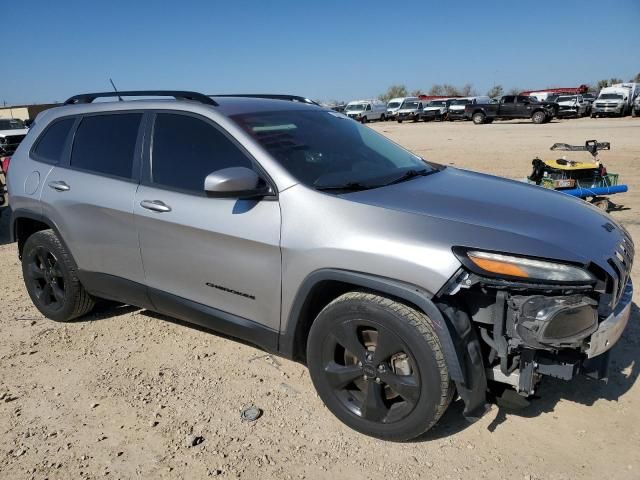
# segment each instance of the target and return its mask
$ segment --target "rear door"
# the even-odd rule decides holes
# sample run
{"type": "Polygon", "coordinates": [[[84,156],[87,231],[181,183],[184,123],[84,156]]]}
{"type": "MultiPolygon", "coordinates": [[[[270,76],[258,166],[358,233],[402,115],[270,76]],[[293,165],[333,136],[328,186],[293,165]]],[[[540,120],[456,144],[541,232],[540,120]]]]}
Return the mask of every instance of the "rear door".
{"type": "Polygon", "coordinates": [[[145,158],[142,183],[136,195],[134,206],[149,294],[160,310],[169,311],[181,304],[200,310],[204,306],[257,322],[274,330],[279,330],[281,269],[280,240],[280,209],[277,199],[241,200],[234,198],[209,198],[204,191],[205,176],[217,170],[229,167],[259,168],[245,150],[220,127],[209,119],[185,112],[157,112],[153,117],[148,153],[145,158]],[[171,309],[161,307],[171,301],[171,309]]]}
{"type": "Polygon", "coordinates": [[[511,95],[502,97],[501,102],[499,106],[499,116],[506,118],[513,118],[516,113],[516,105],[515,101],[516,97],[511,95]]]}
{"type": "Polygon", "coordinates": [[[99,273],[101,278],[126,279],[143,285],[144,278],[137,234],[133,214],[133,203],[139,179],[143,113],[139,111],[83,115],[76,120],[69,150],[60,163],[53,167],[46,179],[42,195],[43,214],[55,223],[84,276],[90,283],[99,273]]]}

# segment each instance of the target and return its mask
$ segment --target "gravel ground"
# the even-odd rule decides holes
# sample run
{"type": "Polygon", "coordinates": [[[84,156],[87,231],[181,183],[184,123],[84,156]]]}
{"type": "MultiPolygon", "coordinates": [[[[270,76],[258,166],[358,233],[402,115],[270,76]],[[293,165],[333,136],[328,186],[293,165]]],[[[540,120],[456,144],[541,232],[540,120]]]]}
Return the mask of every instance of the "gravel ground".
{"type": "MultiPolygon", "coordinates": [[[[44,319],[31,304],[24,288],[15,244],[8,243],[7,211],[0,221],[0,284],[3,300],[0,310],[0,477],[9,479],[128,478],[275,478],[280,479],[511,478],[515,479],[640,478],[640,357],[639,294],[635,293],[631,324],[612,354],[612,371],[608,384],[580,378],[570,383],[548,379],[531,405],[516,412],[495,407],[479,421],[471,425],[461,417],[462,403],[457,399],[435,428],[413,443],[397,444],[374,440],[347,429],[323,407],[303,366],[145,310],[104,304],[88,317],[65,325],[44,319]],[[255,423],[241,422],[241,408],[255,403],[264,413],[255,423]]],[[[376,123],[371,127],[433,161],[520,179],[529,173],[531,158],[546,155],[552,142],[580,143],[591,138],[612,142],[612,151],[601,154],[610,171],[619,172],[632,191],[615,199],[625,205],[612,215],[625,224],[638,243],[640,228],[637,212],[640,208],[640,119],[582,119],[535,125],[525,121],[476,126],[469,122],[416,124],[376,123]]],[[[637,265],[632,278],[639,284],[637,265]]]]}

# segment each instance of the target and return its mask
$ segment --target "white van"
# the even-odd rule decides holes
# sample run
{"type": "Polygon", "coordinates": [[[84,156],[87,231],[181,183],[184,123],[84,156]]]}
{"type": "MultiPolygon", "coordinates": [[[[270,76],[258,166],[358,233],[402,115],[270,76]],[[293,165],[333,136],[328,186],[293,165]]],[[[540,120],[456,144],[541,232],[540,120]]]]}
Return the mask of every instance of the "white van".
{"type": "Polygon", "coordinates": [[[491,103],[490,97],[486,96],[477,96],[471,97],[455,98],[451,99],[449,104],[447,118],[451,121],[460,119],[461,120],[467,119],[465,116],[465,109],[466,105],[483,104],[487,104],[491,103]]]}
{"type": "Polygon", "coordinates": [[[592,107],[591,114],[592,118],[603,116],[609,116],[613,115],[621,117],[631,113],[633,103],[640,90],[639,84],[631,82],[616,84],[602,89],[592,107]]]}
{"type": "Polygon", "coordinates": [[[416,97],[397,97],[389,100],[386,106],[386,119],[389,120],[395,119],[400,108],[405,101],[416,101],[419,99],[416,97]]]}
{"type": "Polygon", "coordinates": [[[377,100],[356,100],[348,103],[344,112],[347,116],[363,123],[367,123],[368,121],[379,120],[384,121],[386,118],[386,106],[384,103],[377,100]]]}

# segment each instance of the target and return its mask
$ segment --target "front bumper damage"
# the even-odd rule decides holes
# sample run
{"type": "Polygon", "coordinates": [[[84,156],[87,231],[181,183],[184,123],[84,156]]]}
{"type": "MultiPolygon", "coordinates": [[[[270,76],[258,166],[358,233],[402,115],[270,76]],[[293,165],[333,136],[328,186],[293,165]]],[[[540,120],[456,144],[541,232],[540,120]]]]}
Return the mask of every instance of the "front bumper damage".
{"type": "MultiPolygon", "coordinates": [[[[610,350],[620,339],[629,321],[632,302],[633,286],[630,278],[626,280],[624,288],[620,288],[615,303],[604,313],[603,304],[609,296],[601,295],[593,285],[566,287],[540,285],[536,286],[483,278],[462,269],[437,295],[442,303],[456,312],[464,312],[468,319],[468,328],[476,331],[481,351],[479,358],[481,365],[479,369],[473,364],[473,379],[466,385],[457,385],[466,406],[465,411],[476,412],[472,417],[477,417],[486,403],[486,393],[497,383],[510,386],[523,397],[534,396],[543,377],[547,376],[569,380],[581,374],[597,379],[607,379],[610,350]]],[[[450,321],[454,315],[448,314],[450,321]]]]}

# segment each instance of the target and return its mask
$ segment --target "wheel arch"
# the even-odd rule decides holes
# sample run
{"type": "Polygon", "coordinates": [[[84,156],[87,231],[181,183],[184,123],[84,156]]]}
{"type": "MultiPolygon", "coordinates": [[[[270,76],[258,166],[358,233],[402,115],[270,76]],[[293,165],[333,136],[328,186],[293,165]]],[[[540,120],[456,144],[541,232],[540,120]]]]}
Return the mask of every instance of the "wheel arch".
{"type": "Polygon", "coordinates": [[[279,352],[283,355],[298,361],[305,362],[307,337],[312,324],[319,312],[334,299],[346,292],[356,290],[365,290],[391,297],[423,312],[432,320],[443,348],[446,363],[452,380],[465,383],[464,374],[454,341],[457,336],[456,328],[442,313],[433,301],[433,295],[420,287],[384,277],[337,269],[321,269],[310,274],[301,284],[288,315],[288,320],[285,328],[279,335],[279,352]]]}
{"type": "Polygon", "coordinates": [[[25,209],[12,210],[10,222],[10,239],[18,244],[18,250],[19,258],[21,258],[24,245],[27,239],[36,232],[50,229],[54,231],[57,236],[66,249],[69,250],[55,223],[41,214],[25,209]]]}

